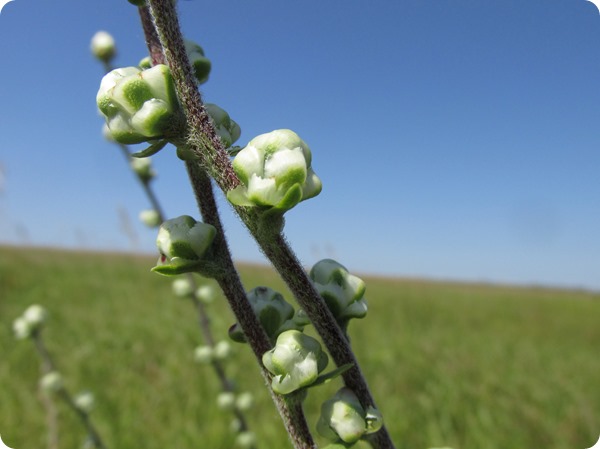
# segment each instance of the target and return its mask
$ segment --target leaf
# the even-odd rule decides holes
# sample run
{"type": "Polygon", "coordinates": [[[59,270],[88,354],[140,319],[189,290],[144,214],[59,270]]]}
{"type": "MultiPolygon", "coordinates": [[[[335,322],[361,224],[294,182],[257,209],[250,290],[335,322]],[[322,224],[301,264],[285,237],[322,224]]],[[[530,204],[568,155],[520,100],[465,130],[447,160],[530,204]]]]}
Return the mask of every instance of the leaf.
{"type": "Polygon", "coordinates": [[[318,376],[314,383],[309,386],[312,387],[327,383],[332,380],[339,376],[354,366],[351,362],[347,364],[343,365],[334,370],[322,375],[318,376]]]}

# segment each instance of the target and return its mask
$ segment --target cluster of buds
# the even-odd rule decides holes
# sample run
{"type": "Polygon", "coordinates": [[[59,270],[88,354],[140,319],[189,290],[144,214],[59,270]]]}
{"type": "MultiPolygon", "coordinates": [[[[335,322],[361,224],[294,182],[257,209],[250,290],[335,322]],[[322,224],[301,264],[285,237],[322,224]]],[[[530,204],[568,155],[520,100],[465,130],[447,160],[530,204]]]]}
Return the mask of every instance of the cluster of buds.
{"type": "Polygon", "coordinates": [[[346,332],[349,320],[353,318],[363,318],[367,312],[367,305],[364,296],[366,288],[365,283],[359,278],[350,274],[344,266],[333,260],[329,259],[324,259],[315,264],[310,272],[310,276],[321,297],[323,298],[334,317],[344,332],[346,332]]]}
{"type": "Polygon", "coordinates": [[[373,407],[369,407],[365,410],[354,393],[350,389],[343,387],[329,400],[323,403],[319,420],[317,424],[317,431],[323,436],[336,443],[347,444],[353,444],[361,438],[366,435],[377,432],[383,426],[383,419],[379,411],[373,407]]]}
{"type": "MultiPolygon", "coordinates": [[[[301,319],[297,319],[293,307],[285,300],[281,294],[267,287],[257,287],[248,293],[247,297],[251,305],[254,312],[270,340],[274,342],[282,332],[293,329],[297,330],[301,330],[306,323],[301,319]]],[[[229,335],[232,340],[243,343],[247,341],[246,340],[240,325],[236,322],[229,330],[229,335]]]]}
{"type": "Polygon", "coordinates": [[[313,384],[317,381],[319,375],[326,367],[328,363],[328,357],[317,340],[296,330],[289,330],[279,334],[274,348],[263,355],[262,360],[265,367],[273,376],[271,383],[273,391],[279,394],[288,394],[313,384]]]}
{"type": "Polygon", "coordinates": [[[29,306],[21,316],[14,320],[13,325],[13,329],[16,339],[25,339],[31,337],[41,329],[47,319],[48,314],[46,309],[39,305],[35,304],[30,306],[29,306]]]}
{"type": "Polygon", "coordinates": [[[216,234],[216,229],[211,225],[199,222],[189,216],[185,215],[163,222],[159,229],[156,243],[160,254],[158,264],[152,270],[160,274],[169,275],[175,275],[190,272],[204,272],[211,265],[207,254],[216,234]]]}
{"type": "Polygon", "coordinates": [[[262,208],[277,215],[281,215],[303,200],[313,197],[319,194],[322,188],[322,183],[311,168],[311,153],[309,148],[303,140],[291,130],[281,129],[257,136],[249,142],[247,146],[240,151],[233,160],[233,168],[242,183],[227,193],[227,198],[232,204],[240,206],[254,206],[262,208]]]}
{"type": "Polygon", "coordinates": [[[103,77],[96,99],[98,108],[105,118],[111,138],[117,142],[125,144],[132,144],[178,137],[181,133],[182,124],[184,119],[176,94],[170,70],[166,65],[159,64],[147,70],[141,70],[136,67],[126,67],[113,70],[103,77]]]}

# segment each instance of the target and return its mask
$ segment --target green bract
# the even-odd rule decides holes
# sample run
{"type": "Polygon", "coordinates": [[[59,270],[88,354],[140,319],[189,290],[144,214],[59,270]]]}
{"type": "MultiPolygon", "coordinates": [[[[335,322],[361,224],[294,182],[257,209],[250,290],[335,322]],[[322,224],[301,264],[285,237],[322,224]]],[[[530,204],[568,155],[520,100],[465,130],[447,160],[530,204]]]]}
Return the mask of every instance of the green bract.
{"type": "Polygon", "coordinates": [[[100,111],[105,117],[111,136],[115,141],[126,144],[132,144],[172,137],[177,137],[179,123],[183,123],[182,114],[177,98],[169,67],[161,64],[143,71],[135,67],[130,67],[115,69],[103,77],[97,96],[97,104],[100,111]]]}
{"type": "Polygon", "coordinates": [[[350,274],[344,266],[333,260],[329,259],[324,259],[315,264],[310,272],[310,277],[313,281],[319,293],[324,300],[342,329],[346,331],[348,323],[351,318],[363,318],[367,312],[367,305],[364,295],[366,287],[363,281],[359,278],[350,274]]]}
{"type": "Polygon", "coordinates": [[[172,275],[190,272],[201,271],[208,263],[205,256],[216,234],[216,229],[211,225],[199,222],[189,216],[183,216],[165,221],[159,228],[157,239],[157,246],[160,253],[159,264],[151,270],[167,275],[172,275]]]}
{"type": "MultiPolygon", "coordinates": [[[[294,319],[294,308],[285,300],[281,294],[267,287],[257,287],[248,293],[247,297],[254,311],[267,335],[272,342],[283,332],[291,329],[300,330],[303,328],[298,325],[294,319]]],[[[241,342],[246,341],[241,327],[237,323],[229,329],[229,335],[234,341],[241,342]]]]}
{"type": "Polygon", "coordinates": [[[280,334],[274,348],[263,355],[262,360],[266,369],[274,375],[272,379],[272,390],[280,394],[288,394],[302,388],[310,385],[316,381],[320,372],[324,370],[328,362],[328,358],[317,340],[296,330],[289,330],[280,334]]]}
{"type": "Polygon", "coordinates": [[[204,106],[212,121],[216,131],[226,148],[230,147],[234,143],[238,140],[241,134],[241,130],[238,124],[233,120],[232,120],[227,112],[215,104],[205,104],[204,106]]]}
{"type": "Polygon", "coordinates": [[[345,387],[339,390],[331,399],[323,403],[319,420],[317,423],[317,431],[323,436],[335,442],[353,443],[359,440],[364,435],[378,431],[383,426],[383,421],[380,413],[372,407],[368,408],[366,413],[355,394],[349,389],[345,387]]]}
{"type": "Polygon", "coordinates": [[[311,168],[311,153],[309,148],[299,136],[291,130],[282,129],[260,135],[250,141],[246,147],[239,152],[233,161],[233,167],[241,182],[239,186],[226,194],[230,202],[239,206],[258,206],[275,213],[282,214],[293,207],[301,201],[315,196],[320,193],[322,186],[321,182],[311,168]]]}
{"type": "Polygon", "coordinates": [[[184,40],[185,49],[196,78],[199,84],[205,83],[208,79],[211,68],[211,62],[208,58],[207,59],[201,46],[192,41],[184,40]]]}

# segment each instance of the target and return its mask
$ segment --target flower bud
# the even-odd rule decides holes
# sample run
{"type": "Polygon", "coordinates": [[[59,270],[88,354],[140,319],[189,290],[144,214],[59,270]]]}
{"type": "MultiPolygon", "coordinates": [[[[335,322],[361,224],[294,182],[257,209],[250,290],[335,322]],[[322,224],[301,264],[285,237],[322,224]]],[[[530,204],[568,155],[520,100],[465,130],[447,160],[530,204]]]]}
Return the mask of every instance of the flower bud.
{"type": "Polygon", "coordinates": [[[230,392],[221,392],[217,397],[217,405],[220,409],[225,410],[232,410],[235,406],[235,397],[234,393],[230,392]]]}
{"type": "Polygon", "coordinates": [[[216,343],[213,349],[214,358],[218,360],[225,360],[231,355],[232,351],[231,344],[227,341],[223,341],[216,343]]]}
{"type": "MultiPolygon", "coordinates": [[[[277,336],[286,330],[292,329],[301,330],[302,328],[293,320],[294,316],[294,308],[285,300],[281,294],[267,287],[257,287],[248,293],[247,297],[251,305],[254,312],[258,318],[267,335],[272,342],[276,341],[277,336]]],[[[238,323],[230,328],[229,333],[230,338],[238,342],[245,342],[245,338],[242,330],[238,323]]]]}
{"type": "Polygon", "coordinates": [[[161,218],[159,212],[154,209],[148,209],[142,210],[139,214],[139,218],[142,223],[150,228],[154,228],[158,227],[161,223],[161,218]]]}
{"type": "Polygon", "coordinates": [[[131,168],[142,182],[147,183],[153,179],[156,175],[156,171],[152,167],[152,162],[150,157],[143,158],[131,158],[130,163],[131,168]]]}
{"type": "Polygon", "coordinates": [[[56,371],[51,371],[42,376],[39,383],[41,389],[45,392],[50,393],[54,393],[59,391],[64,387],[64,382],[62,376],[56,371]]]}
{"type": "Polygon", "coordinates": [[[47,310],[43,307],[39,305],[35,304],[28,307],[23,314],[23,318],[34,328],[38,328],[42,326],[45,322],[47,318],[48,314],[47,310]]]}
{"type": "Polygon", "coordinates": [[[108,32],[103,31],[99,31],[92,37],[90,49],[93,55],[98,59],[103,62],[107,64],[115,57],[116,53],[116,47],[114,39],[108,32]]]}
{"type": "Polygon", "coordinates": [[[199,286],[196,290],[196,297],[205,304],[209,304],[213,302],[216,296],[215,290],[213,286],[206,284],[199,286]]]}
{"type": "Polygon", "coordinates": [[[85,391],[80,393],[74,398],[74,402],[77,407],[84,412],[89,413],[93,410],[95,402],[94,394],[88,391],[85,391]]]}
{"type": "Polygon", "coordinates": [[[282,129],[260,135],[251,140],[246,147],[241,150],[233,160],[233,167],[241,182],[239,186],[226,194],[230,202],[239,206],[256,206],[281,214],[292,208],[301,201],[318,195],[322,187],[320,180],[311,168],[311,153],[309,148],[299,136],[291,130],[282,129]]]}
{"type": "Polygon", "coordinates": [[[206,111],[210,117],[216,131],[226,148],[230,147],[234,143],[238,140],[241,134],[241,130],[238,124],[232,120],[227,112],[215,104],[204,104],[206,111]]]}
{"type": "MultiPolygon", "coordinates": [[[[350,389],[343,387],[329,400],[324,403],[321,408],[321,414],[317,426],[318,433],[327,438],[335,442],[353,443],[357,441],[368,432],[366,414],[357,397],[350,389]]],[[[381,424],[381,415],[375,409],[369,408],[376,412],[379,417],[379,421],[381,424]]],[[[377,431],[382,426],[379,423],[377,431]]]]}
{"type": "Polygon", "coordinates": [[[15,337],[20,340],[25,339],[31,337],[32,333],[32,327],[30,323],[23,317],[19,317],[13,321],[13,330],[15,337]]]}
{"type": "Polygon", "coordinates": [[[240,410],[242,411],[246,411],[250,409],[254,403],[254,398],[252,393],[250,392],[242,392],[244,393],[239,394],[237,398],[236,399],[236,407],[240,410]]]}
{"type": "Polygon", "coordinates": [[[350,274],[346,268],[334,260],[328,259],[324,259],[315,264],[310,272],[310,277],[313,281],[319,293],[324,300],[342,329],[346,331],[348,323],[351,318],[363,318],[367,312],[367,305],[364,296],[366,287],[363,281],[359,278],[350,274]]]}
{"type": "Polygon", "coordinates": [[[96,99],[99,110],[105,116],[108,127],[114,140],[124,144],[134,144],[176,136],[179,130],[176,124],[182,123],[182,113],[179,105],[170,71],[166,65],[160,64],[143,71],[136,67],[129,67],[116,69],[110,72],[103,77],[96,99]]]}
{"type": "Polygon", "coordinates": [[[213,361],[213,349],[208,346],[197,346],[194,351],[194,360],[199,363],[203,364],[207,364],[213,361]]]}
{"type": "Polygon", "coordinates": [[[263,355],[262,360],[266,369],[275,376],[272,379],[272,390],[280,394],[288,394],[299,389],[310,385],[315,382],[319,374],[327,366],[328,360],[326,353],[322,351],[321,346],[317,340],[296,330],[289,330],[280,334],[274,348],[263,355]]]}
{"type": "Polygon", "coordinates": [[[149,56],[145,56],[147,57],[142,58],[138,64],[138,67],[143,70],[144,70],[148,69],[152,67],[152,61],[150,57],[149,56]]]}
{"type": "Polygon", "coordinates": [[[189,297],[194,293],[194,286],[187,277],[179,277],[173,281],[172,286],[172,290],[175,295],[182,298],[189,297]]]}
{"type": "Polygon", "coordinates": [[[248,449],[252,447],[256,444],[256,438],[254,433],[250,431],[245,431],[240,433],[236,437],[235,442],[235,446],[241,449],[248,449]]]}
{"type": "Polygon", "coordinates": [[[201,46],[192,41],[186,40],[184,42],[187,55],[194,72],[194,73],[199,85],[205,83],[208,79],[211,68],[211,62],[208,58],[207,59],[201,46]]]}
{"type": "Polygon", "coordinates": [[[159,264],[151,270],[167,275],[179,274],[201,270],[205,262],[204,258],[216,234],[216,229],[211,225],[199,222],[189,216],[185,215],[163,222],[158,231],[157,244],[160,253],[159,264]]]}

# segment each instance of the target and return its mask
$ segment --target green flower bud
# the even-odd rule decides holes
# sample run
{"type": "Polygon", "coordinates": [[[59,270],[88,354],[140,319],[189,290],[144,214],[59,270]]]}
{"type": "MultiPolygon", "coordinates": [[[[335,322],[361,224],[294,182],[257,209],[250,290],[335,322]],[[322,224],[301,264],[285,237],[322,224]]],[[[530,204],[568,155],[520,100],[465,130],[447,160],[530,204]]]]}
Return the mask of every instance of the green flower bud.
{"type": "Polygon", "coordinates": [[[41,389],[45,392],[50,393],[54,393],[60,391],[64,386],[64,382],[62,376],[56,371],[51,371],[42,376],[39,383],[41,389]]]}
{"type": "Polygon", "coordinates": [[[241,134],[241,130],[238,124],[232,120],[227,112],[215,104],[204,104],[205,108],[211,119],[216,131],[226,148],[230,147],[234,143],[238,140],[241,134]]]}
{"type": "Polygon", "coordinates": [[[115,141],[126,144],[132,144],[172,137],[176,137],[180,130],[177,125],[183,123],[182,113],[179,105],[170,71],[166,65],[160,64],[143,71],[135,67],[130,67],[115,69],[103,77],[96,99],[98,108],[105,117],[112,136],[115,141]]]}
{"type": "Polygon", "coordinates": [[[346,268],[334,260],[328,259],[324,259],[315,264],[310,272],[310,276],[314,283],[319,293],[324,300],[342,329],[346,331],[349,320],[353,318],[363,318],[367,312],[367,305],[364,295],[366,287],[363,281],[359,278],[350,274],[346,268]]]}
{"type": "Polygon", "coordinates": [[[195,77],[197,78],[198,84],[203,84],[208,80],[211,69],[211,62],[208,58],[207,59],[201,46],[192,41],[186,40],[184,42],[187,55],[191,65],[194,70],[195,77]]]}
{"type": "Polygon", "coordinates": [[[233,410],[235,406],[235,397],[234,393],[230,392],[221,392],[217,397],[217,405],[220,409],[225,410],[233,410]]]}
{"type": "Polygon", "coordinates": [[[160,253],[159,264],[151,270],[161,274],[170,275],[203,270],[204,265],[210,265],[205,256],[216,234],[216,229],[211,225],[199,222],[189,216],[185,215],[163,222],[158,231],[157,244],[160,253]]]}
{"type": "MultiPolygon", "coordinates": [[[[294,308],[285,300],[281,294],[267,287],[257,287],[247,294],[248,299],[256,315],[270,340],[274,342],[279,335],[286,330],[294,329],[299,330],[303,329],[294,320],[294,308]]],[[[246,342],[241,326],[237,323],[229,329],[229,335],[232,340],[239,342],[246,342]]]]}
{"type": "Polygon", "coordinates": [[[89,413],[93,410],[95,402],[94,394],[88,391],[85,391],[80,393],[74,398],[74,402],[77,407],[84,412],[89,413]]]}
{"type": "Polygon", "coordinates": [[[215,301],[214,300],[216,295],[214,287],[208,284],[199,286],[196,290],[196,297],[205,304],[209,304],[215,301]]]}
{"type": "Polygon", "coordinates": [[[182,298],[189,297],[194,294],[194,286],[187,277],[181,277],[174,280],[172,284],[172,290],[175,295],[182,298]]]}
{"type": "Polygon", "coordinates": [[[213,349],[214,358],[218,360],[225,360],[231,355],[232,351],[231,344],[227,341],[220,341],[216,343],[213,349]]]}
{"type": "Polygon", "coordinates": [[[354,443],[367,433],[367,427],[366,414],[357,397],[350,389],[343,387],[332,398],[324,403],[321,408],[321,414],[317,426],[318,433],[327,438],[335,442],[354,443]]]}
{"type": "Polygon", "coordinates": [[[242,422],[238,419],[236,418],[232,420],[229,427],[230,432],[235,434],[239,432],[241,432],[240,431],[242,427],[242,422]]]}
{"type": "Polygon", "coordinates": [[[156,176],[156,172],[152,166],[152,161],[150,157],[146,157],[144,158],[131,158],[130,163],[131,168],[136,174],[142,182],[147,183],[152,180],[156,176]]]}
{"type": "Polygon", "coordinates": [[[194,351],[194,360],[199,363],[203,364],[207,364],[213,361],[213,349],[208,346],[198,346],[194,351]]]}
{"type": "Polygon", "coordinates": [[[253,406],[254,402],[254,398],[252,393],[250,392],[244,392],[240,394],[239,394],[237,398],[236,399],[236,405],[238,409],[242,411],[246,411],[248,410],[253,406]]]}
{"type": "Polygon", "coordinates": [[[241,182],[239,186],[226,194],[230,202],[239,206],[255,206],[267,209],[277,214],[282,214],[293,207],[301,201],[318,195],[322,187],[320,180],[311,168],[311,153],[309,148],[299,136],[291,130],[282,129],[260,135],[250,141],[246,147],[239,152],[233,161],[233,167],[241,182]]]}
{"type": "Polygon", "coordinates": [[[299,389],[310,385],[315,382],[319,374],[327,366],[328,360],[326,353],[322,351],[321,346],[317,340],[296,330],[289,330],[280,334],[274,348],[263,355],[262,360],[266,369],[275,376],[272,379],[272,390],[280,394],[288,394],[299,389]]]}
{"type": "Polygon", "coordinates": [[[142,58],[138,64],[138,67],[142,70],[146,70],[152,67],[152,61],[150,57],[149,56],[145,56],[147,57],[142,58]]]}
{"type": "Polygon", "coordinates": [[[115,57],[116,53],[116,47],[114,39],[108,32],[103,31],[99,31],[92,37],[90,49],[93,55],[98,59],[103,62],[107,64],[115,57]]]}
{"type": "Polygon", "coordinates": [[[248,449],[252,447],[256,444],[256,438],[254,433],[250,431],[246,431],[239,433],[236,437],[235,441],[235,445],[241,449],[248,449]]]}
{"type": "Polygon", "coordinates": [[[154,209],[148,209],[140,212],[139,217],[140,221],[145,225],[151,228],[157,228],[161,223],[161,218],[159,213],[154,209]]]}

